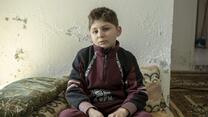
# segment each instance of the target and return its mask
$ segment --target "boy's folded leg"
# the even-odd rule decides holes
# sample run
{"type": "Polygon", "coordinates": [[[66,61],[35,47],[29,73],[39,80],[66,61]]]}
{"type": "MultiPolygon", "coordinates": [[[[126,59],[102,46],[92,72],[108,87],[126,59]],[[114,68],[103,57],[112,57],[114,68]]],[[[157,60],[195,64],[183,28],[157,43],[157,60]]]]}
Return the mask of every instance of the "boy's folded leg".
{"type": "Polygon", "coordinates": [[[144,111],[137,111],[137,113],[136,111],[134,115],[133,113],[133,117],[151,117],[153,116],[149,113],[144,111]]]}
{"type": "Polygon", "coordinates": [[[59,113],[59,117],[89,117],[81,111],[80,111],[75,108],[69,108],[64,110],[59,113]]]}

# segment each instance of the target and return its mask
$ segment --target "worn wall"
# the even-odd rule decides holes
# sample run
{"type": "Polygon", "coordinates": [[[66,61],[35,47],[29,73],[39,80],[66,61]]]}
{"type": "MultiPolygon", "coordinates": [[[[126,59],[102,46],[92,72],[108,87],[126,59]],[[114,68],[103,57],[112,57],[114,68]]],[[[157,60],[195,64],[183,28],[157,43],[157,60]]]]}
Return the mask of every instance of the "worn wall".
{"type": "Polygon", "coordinates": [[[193,70],[195,62],[195,44],[194,46],[195,38],[195,32],[197,9],[197,0],[174,0],[174,8],[173,27],[173,32],[171,60],[171,68],[172,70],[183,71],[189,71],[193,70]]]}
{"type": "Polygon", "coordinates": [[[10,0],[0,0],[0,62],[0,84],[1,86],[12,81],[26,77],[39,76],[45,76],[54,77],[68,75],[70,71],[72,61],[77,51],[81,48],[90,44],[87,34],[87,15],[91,9],[100,6],[106,6],[114,9],[117,13],[120,20],[120,24],[123,28],[123,32],[119,39],[122,46],[134,53],[137,58],[140,65],[156,64],[160,66],[161,70],[163,89],[167,98],[169,93],[170,71],[170,59],[172,36],[173,1],[174,0],[133,0],[129,1],[121,0],[55,0],[38,0],[34,1],[30,0],[20,0],[16,1],[10,0]]]}

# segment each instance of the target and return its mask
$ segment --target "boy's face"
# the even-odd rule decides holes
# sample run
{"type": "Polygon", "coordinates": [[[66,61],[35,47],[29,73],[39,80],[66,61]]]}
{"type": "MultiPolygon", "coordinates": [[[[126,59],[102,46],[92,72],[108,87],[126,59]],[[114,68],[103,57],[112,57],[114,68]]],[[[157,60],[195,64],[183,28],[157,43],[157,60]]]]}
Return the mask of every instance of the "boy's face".
{"type": "Polygon", "coordinates": [[[116,27],[116,26],[108,22],[105,22],[101,20],[95,20],[91,26],[90,29],[90,33],[91,39],[93,43],[94,44],[100,47],[105,48],[110,48],[115,46],[117,37],[121,34],[121,27],[119,26],[116,27]]]}

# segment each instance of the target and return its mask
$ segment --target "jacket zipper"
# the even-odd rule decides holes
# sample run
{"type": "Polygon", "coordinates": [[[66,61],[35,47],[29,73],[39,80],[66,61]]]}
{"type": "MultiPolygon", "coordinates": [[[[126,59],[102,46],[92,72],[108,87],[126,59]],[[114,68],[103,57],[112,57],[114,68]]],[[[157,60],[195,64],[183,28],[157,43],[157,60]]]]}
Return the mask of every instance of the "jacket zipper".
{"type": "Polygon", "coordinates": [[[105,55],[104,57],[104,61],[103,65],[104,63],[103,68],[103,80],[105,78],[106,74],[107,62],[107,55],[105,55]]]}

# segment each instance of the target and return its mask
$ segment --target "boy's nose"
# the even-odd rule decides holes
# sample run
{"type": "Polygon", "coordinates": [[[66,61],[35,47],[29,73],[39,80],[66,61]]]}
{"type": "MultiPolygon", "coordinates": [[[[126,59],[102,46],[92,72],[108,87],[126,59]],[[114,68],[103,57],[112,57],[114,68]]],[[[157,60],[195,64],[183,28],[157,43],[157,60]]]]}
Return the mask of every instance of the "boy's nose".
{"type": "Polygon", "coordinates": [[[99,31],[98,33],[98,37],[103,37],[104,36],[104,32],[103,31],[99,31]]]}

